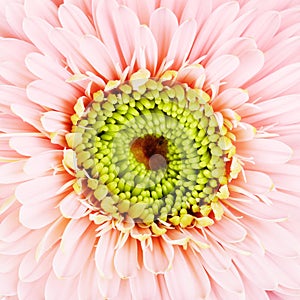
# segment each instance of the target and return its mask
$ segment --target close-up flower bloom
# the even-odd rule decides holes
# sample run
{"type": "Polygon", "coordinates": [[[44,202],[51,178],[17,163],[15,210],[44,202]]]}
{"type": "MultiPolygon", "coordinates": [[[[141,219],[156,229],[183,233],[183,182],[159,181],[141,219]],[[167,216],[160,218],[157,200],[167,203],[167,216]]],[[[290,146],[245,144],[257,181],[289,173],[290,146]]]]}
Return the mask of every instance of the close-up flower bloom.
{"type": "Polygon", "coordinates": [[[0,300],[43,300],[66,299],[91,300],[109,299],[158,300],[237,300],[295,300],[300,298],[300,52],[300,0],[294,0],[179,0],[0,0],[0,300]]]}

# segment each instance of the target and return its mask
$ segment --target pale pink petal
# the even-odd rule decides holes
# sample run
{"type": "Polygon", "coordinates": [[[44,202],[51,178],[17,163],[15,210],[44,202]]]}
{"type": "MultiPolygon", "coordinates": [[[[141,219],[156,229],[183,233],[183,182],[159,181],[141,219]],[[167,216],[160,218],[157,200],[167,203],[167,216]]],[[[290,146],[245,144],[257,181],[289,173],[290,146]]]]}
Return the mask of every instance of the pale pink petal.
{"type": "Polygon", "coordinates": [[[26,282],[19,280],[17,289],[18,293],[19,299],[41,299],[44,297],[45,285],[49,274],[45,274],[44,276],[33,282],[26,282]]]}
{"type": "Polygon", "coordinates": [[[78,219],[84,216],[86,212],[87,208],[80,202],[80,198],[79,197],[73,190],[71,193],[64,197],[62,201],[60,202],[59,206],[61,213],[65,218],[78,219]]]}
{"type": "Polygon", "coordinates": [[[19,136],[21,137],[12,137],[10,140],[10,146],[15,150],[21,154],[25,156],[32,156],[40,153],[41,152],[47,151],[53,149],[53,146],[50,144],[48,139],[36,137],[23,137],[19,136]]]}
{"type": "Polygon", "coordinates": [[[19,268],[19,276],[22,281],[27,282],[32,282],[38,280],[51,270],[52,261],[56,250],[55,248],[48,251],[45,254],[38,262],[36,259],[36,252],[35,248],[33,248],[26,254],[22,260],[22,261],[19,268]]]}
{"type": "Polygon", "coordinates": [[[269,41],[271,40],[278,30],[280,25],[280,16],[278,12],[272,11],[268,11],[256,17],[243,34],[243,36],[250,37],[254,38],[260,49],[265,50],[269,47],[269,41]]]}
{"type": "Polygon", "coordinates": [[[248,81],[256,75],[262,68],[264,64],[264,55],[262,51],[256,49],[252,49],[250,50],[245,52],[241,55],[239,57],[240,64],[238,68],[231,74],[226,78],[226,81],[232,86],[238,87],[242,86],[248,81]]]}
{"type": "Polygon", "coordinates": [[[49,34],[53,29],[53,28],[49,23],[42,19],[37,17],[28,17],[24,19],[23,24],[23,29],[26,34],[29,38],[30,40],[43,54],[48,55],[51,57],[55,57],[59,59],[61,58],[61,54],[59,52],[53,45],[50,41],[49,38],[49,34]]]}
{"type": "Polygon", "coordinates": [[[7,242],[9,243],[17,240],[29,232],[29,230],[21,225],[18,219],[18,213],[20,213],[16,210],[7,216],[2,222],[3,226],[1,226],[0,231],[0,237],[1,241],[7,242]]]}
{"type": "Polygon", "coordinates": [[[25,161],[21,160],[19,161],[13,162],[2,165],[0,165],[0,183],[2,184],[6,184],[20,182],[25,181],[31,179],[31,176],[30,176],[23,171],[23,166],[24,168],[25,161]]]}
{"type": "Polygon", "coordinates": [[[79,299],[76,287],[77,287],[79,279],[78,277],[72,278],[60,278],[56,277],[55,273],[52,271],[49,276],[46,284],[44,293],[45,299],[49,300],[66,299],[79,300],[79,299]]]}
{"type": "Polygon", "coordinates": [[[66,133],[71,131],[70,124],[70,117],[69,115],[59,111],[47,111],[49,112],[45,112],[41,118],[41,122],[43,126],[44,129],[49,132],[62,132],[66,133]]]}
{"type": "Polygon", "coordinates": [[[58,15],[60,22],[64,28],[70,30],[75,33],[80,35],[81,33],[82,35],[89,34],[96,35],[95,29],[88,18],[81,9],[74,5],[70,4],[64,4],[59,7],[58,11],[58,15]]]}
{"type": "Polygon", "coordinates": [[[283,96],[272,99],[262,102],[257,105],[260,111],[253,115],[246,118],[245,121],[253,124],[257,123],[260,124],[256,127],[263,125],[271,125],[275,123],[286,124],[293,124],[299,122],[299,116],[300,104],[298,100],[300,96],[300,94],[291,95],[283,96]]]}
{"type": "Polygon", "coordinates": [[[234,182],[230,184],[230,188],[235,191],[239,191],[239,192],[243,193],[243,190],[247,191],[254,195],[265,194],[269,192],[270,192],[274,185],[273,184],[272,180],[267,174],[260,172],[255,171],[245,170],[245,180],[240,178],[238,182],[234,181],[234,182]]]}
{"type": "Polygon", "coordinates": [[[185,6],[185,1],[181,1],[175,2],[171,0],[160,0],[160,6],[168,9],[173,12],[176,16],[178,20],[180,20],[182,12],[185,6]]]}
{"type": "Polygon", "coordinates": [[[70,78],[73,75],[69,72],[68,72],[64,66],[58,63],[58,61],[48,56],[43,55],[39,53],[31,53],[26,57],[25,61],[27,68],[35,75],[41,79],[47,80],[51,80],[55,81],[62,80],[64,81],[70,78]]]}
{"type": "Polygon", "coordinates": [[[253,231],[256,235],[262,242],[266,250],[272,253],[281,257],[291,258],[299,256],[300,250],[300,244],[297,238],[290,232],[278,223],[263,222],[259,222],[251,218],[245,217],[242,222],[249,227],[251,231],[253,231]],[[282,243],[282,241],[288,241],[288,243],[282,243]]]}
{"type": "Polygon", "coordinates": [[[240,63],[239,58],[233,55],[224,55],[217,58],[211,62],[206,65],[205,71],[207,76],[207,80],[205,84],[208,88],[211,84],[215,84],[221,81],[226,81],[226,76],[227,76],[234,72],[238,67],[240,63]]]}
{"type": "Polygon", "coordinates": [[[82,218],[78,220],[71,220],[66,227],[62,237],[60,246],[55,255],[53,261],[53,270],[58,277],[69,278],[67,277],[73,278],[79,274],[82,270],[94,246],[95,236],[95,227],[90,222],[88,218],[82,218]]]}
{"type": "Polygon", "coordinates": [[[28,17],[38,17],[48,22],[52,25],[54,26],[58,26],[60,25],[58,20],[57,13],[57,8],[53,1],[49,0],[25,0],[24,2],[24,6],[25,12],[28,17]]]}
{"type": "Polygon", "coordinates": [[[173,36],[175,32],[178,27],[178,22],[175,15],[168,9],[164,8],[160,8],[153,12],[150,18],[149,26],[156,40],[158,49],[158,61],[160,65],[168,52],[169,47],[173,36]],[[161,30],[162,27],[165,30],[161,30]]]}
{"type": "Polygon", "coordinates": [[[67,60],[68,64],[71,69],[75,74],[79,72],[85,73],[87,71],[93,71],[93,69],[82,54],[79,48],[80,44],[80,37],[71,32],[66,30],[62,28],[53,29],[49,35],[49,39],[55,47],[67,60]]]}
{"type": "MultiPolygon", "coordinates": [[[[1,296],[12,296],[17,295],[17,284],[18,282],[17,269],[16,269],[9,273],[0,273],[0,283],[1,281],[0,290],[1,296]]],[[[6,298],[7,297],[3,298],[6,299],[6,298]]]]}
{"type": "Polygon", "coordinates": [[[33,137],[36,133],[36,130],[30,125],[24,122],[19,118],[13,115],[9,114],[0,114],[1,123],[0,124],[0,130],[3,132],[11,134],[13,133],[24,134],[29,136],[33,135],[33,137]]]}
{"type": "Polygon", "coordinates": [[[212,104],[215,111],[222,110],[220,109],[227,108],[234,109],[239,107],[241,106],[249,100],[249,96],[247,92],[244,90],[236,88],[228,88],[221,92],[217,97],[213,99],[212,104]]]}
{"type": "MultiPolygon", "coordinates": [[[[148,26],[142,25],[141,25],[136,36],[136,47],[137,63],[140,68],[144,68],[148,69],[154,76],[155,73],[158,61],[158,49],[156,41],[151,31],[148,26]]],[[[134,0],[137,1],[139,0],[134,0]]]]}
{"type": "Polygon", "coordinates": [[[253,100],[260,99],[264,100],[274,98],[278,96],[285,95],[289,90],[295,86],[299,88],[300,72],[300,63],[293,63],[295,64],[288,65],[278,70],[274,71],[274,72],[253,84],[248,87],[247,88],[253,100]]]}
{"type": "Polygon", "coordinates": [[[23,30],[22,27],[22,22],[25,16],[25,13],[23,5],[18,3],[14,3],[12,2],[5,7],[5,12],[6,19],[8,23],[19,39],[24,40],[28,40],[27,36],[25,35],[23,30]]]}
{"type": "Polygon", "coordinates": [[[196,38],[190,56],[190,58],[192,61],[198,58],[200,53],[203,55],[207,53],[214,43],[217,37],[221,35],[227,26],[235,19],[237,15],[239,10],[239,6],[237,2],[231,1],[220,6],[214,11],[210,15],[201,29],[196,38]]]}
{"type": "Polygon", "coordinates": [[[43,128],[40,121],[41,113],[42,108],[40,106],[36,105],[33,103],[29,104],[31,105],[15,104],[11,104],[11,109],[15,115],[19,116],[23,121],[29,124],[38,130],[38,131],[43,132],[43,128]]]}
{"type": "Polygon", "coordinates": [[[152,238],[152,245],[151,245],[147,247],[143,248],[143,257],[145,268],[151,272],[155,274],[163,274],[168,270],[171,268],[172,262],[174,258],[174,251],[173,246],[163,240],[164,239],[158,238],[152,238]]]}
{"type": "Polygon", "coordinates": [[[288,63],[295,63],[299,60],[297,55],[300,50],[300,39],[297,35],[287,39],[284,39],[277,43],[272,47],[265,52],[265,64],[263,68],[260,73],[256,75],[256,80],[264,77],[268,74],[270,74],[273,70],[281,68],[288,63]],[[280,53],[280,55],[276,54],[280,53]]]}
{"type": "Polygon", "coordinates": [[[114,273],[113,271],[112,276],[110,279],[99,277],[98,280],[98,287],[100,292],[104,299],[117,299],[115,298],[119,295],[119,291],[121,284],[121,279],[115,271],[114,273]]]}
{"type": "Polygon", "coordinates": [[[235,136],[237,141],[239,142],[252,141],[255,137],[256,134],[256,130],[253,126],[248,124],[249,123],[240,122],[237,127],[232,130],[232,132],[235,136]]]}
{"type": "Polygon", "coordinates": [[[40,177],[26,182],[18,185],[15,194],[18,200],[19,201],[24,204],[32,204],[44,201],[56,195],[61,187],[68,181],[68,176],[65,174],[60,174],[60,175],[40,177]]]}
{"type": "Polygon", "coordinates": [[[24,226],[31,229],[39,229],[46,226],[53,222],[60,217],[60,212],[57,206],[61,197],[56,197],[54,198],[50,198],[45,201],[41,201],[34,204],[26,205],[26,204],[21,206],[19,216],[20,223],[24,226]]]}
{"type": "Polygon", "coordinates": [[[209,299],[215,300],[224,299],[238,300],[242,300],[246,299],[244,289],[239,293],[229,291],[225,289],[212,280],[211,283],[211,294],[209,299]]]}
{"type": "Polygon", "coordinates": [[[60,111],[71,114],[74,113],[73,106],[76,102],[76,99],[80,96],[79,91],[70,85],[62,81],[56,81],[54,82],[41,80],[37,80],[30,83],[27,87],[27,94],[31,101],[40,105],[48,107],[55,110],[60,111]],[[48,88],[51,86],[51,89],[48,88]]]}
{"type": "Polygon", "coordinates": [[[82,54],[90,63],[97,72],[102,76],[107,79],[116,79],[117,75],[116,71],[114,67],[115,64],[107,48],[101,41],[94,37],[89,35],[90,36],[86,36],[81,40],[80,47],[82,54]]]}
{"type": "Polygon", "coordinates": [[[166,62],[173,62],[170,68],[179,69],[187,59],[189,53],[194,42],[195,37],[197,28],[197,24],[195,20],[189,20],[181,24],[174,33],[169,48],[168,52],[166,56],[166,62]]]}
{"type": "Polygon", "coordinates": [[[62,217],[58,218],[53,224],[51,224],[47,230],[41,238],[36,248],[36,260],[39,261],[44,254],[49,251],[49,249],[53,248],[56,243],[60,240],[63,233],[69,221],[66,219],[62,217]]]}
{"type": "Polygon", "coordinates": [[[285,144],[281,142],[276,140],[266,139],[254,139],[254,140],[243,142],[238,143],[238,153],[245,157],[253,158],[256,164],[262,163],[267,164],[282,164],[287,162],[291,158],[292,154],[292,149],[285,144]]]}
{"type": "Polygon", "coordinates": [[[114,258],[114,264],[116,271],[121,278],[127,278],[135,276],[140,276],[137,273],[138,260],[137,259],[137,240],[133,238],[129,237],[123,246],[117,249],[114,258]]]}
{"type": "Polygon", "coordinates": [[[96,265],[101,277],[105,278],[109,280],[112,279],[115,273],[114,268],[114,246],[116,245],[119,234],[116,230],[111,230],[99,237],[99,241],[96,247],[95,260],[96,265]]]}
{"type": "Polygon", "coordinates": [[[236,221],[232,220],[227,217],[223,217],[221,221],[216,222],[213,226],[209,227],[210,232],[211,232],[216,239],[216,240],[220,242],[224,241],[227,243],[235,243],[243,241],[247,234],[247,232],[241,224],[240,224],[236,221]]]}
{"type": "Polygon", "coordinates": [[[266,257],[263,258],[256,255],[252,255],[248,256],[242,254],[237,256],[239,257],[234,258],[234,262],[239,269],[241,273],[254,283],[255,285],[264,290],[269,289],[271,290],[276,288],[278,284],[278,279],[275,270],[270,267],[273,266],[269,263],[266,257]],[[248,267],[252,265],[254,267],[248,267]],[[259,272],[256,271],[259,270],[259,272]]]}
{"type": "Polygon", "coordinates": [[[198,28],[201,28],[203,24],[204,24],[211,13],[212,7],[212,2],[211,0],[205,1],[191,0],[187,0],[185,1],[185,5],[183,8],[181,12],[180,23],[182,23],[187,20],[194,19],[196,20],[198,24],[198,28]]]}
{"type": "Polygon", "coordinates": [[[156,4],[156,0],[149,0],[145,2],[142,2],[138,0],[125,0],[119,2],[125,2],[123,3],[135,12],[135,13],[138,17],[141,24],[148,24],[150,16],[155,9],[156,4]]]}
{"type": "Polygon", "coordinates": [[[154,299],[155,294],[157,288],[155,279],[155,275],[147,270],[145,267],[141,267],[137,276],[129,278],[130,286],[133,298],[134,299],[139,299],[143,300],[150,299],[154,299]],[[144,284],[147,283],[146,285],[144,284]]]}
{"type": "Polygon", "coordinates": [[[178,71],[177,78],[178,81],[183,83],[185,82],[189,82],[189,86],[192,87],[198,88],[202,88],[205,80],[205,70],[201,65],[195,64],[197,65],[189,65],[185,67],[182,68],[178,71]]]}
{"type": "Polygon", "coordinates": [[[27,69],[24,64],[19,62],[13,61],[5,61],[0,63],[0,75],[13,85],[20,87],[24,87],[28,84],[33,80],[36,78],[27,70],[27,69]]]}
{"type": "Polygon", "coordinates": [[[27,252],[36,246],[37,242],[41,239],[44,234],[45,230],[31,230],[26,234],[25,234],[19,239],[15,241],[9,243],[1,241],[0,242],[0,253],[6,255],[19,255],[27,252]]]}
{"type": "Polygon", "coordinates": [[[172,266],[172,271],[165,273],[166,284],[168,288],[171,298],[175,300],[186,299],[206,299],[210,291],[210,282],[208,277],[200,262],[198,257],[190,249],[184,250],[178,247],[174,247],[174,255],[175,259],[172,266]]]}
{"type": "Polygon", "coordinates": [[[93,253],[88,259],[80,275],[78,287],[78,294],[80,299],[83,300],[95,300],[102,299],[101,295],[98,288],[97,283],[98,275],[96,267],[94,261],[93,253]]]}

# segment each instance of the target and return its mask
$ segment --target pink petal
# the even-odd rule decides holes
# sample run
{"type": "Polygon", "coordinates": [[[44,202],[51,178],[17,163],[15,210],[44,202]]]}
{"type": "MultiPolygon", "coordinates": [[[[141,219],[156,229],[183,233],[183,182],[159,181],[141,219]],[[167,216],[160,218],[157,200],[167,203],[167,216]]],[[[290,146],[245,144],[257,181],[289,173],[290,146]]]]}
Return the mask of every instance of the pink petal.
{"type": "Polygon", "coordinates": [[[39,243],[36,248],[36,260],[39,261],[43,255],[49,251],[61,238],[62,235],[65,230],[66,226],[67,225],[69,221],[62,217],[58,219],[52,224],[51,224],[39,241],[39,243]]]}
{"type": "Polygon", "coordinates": [[[166,282],[170,295],[172,299],[207,299],[208,295],[210,292],[210,282],[206,273],[203,268],[201,263],[196,255],[189,249],[184,251],[179,247],[174,247],[174,256],[175,258],[172,267],[172,271],[165,273],[165,278],[166,282]]]}
{"type": "Polygon", "coordinates": [[[245,31],[242,36],[250,37],[249,36],[253,37],[257,44],[260,49],[265,50],[269,47],[269,41],[271,40],[278,30],[280,25],[280,15],[278,12],[272,11],[267,11],[261,15],[256,17],[250,25],[245,31]]]}
{"type": "Polygon", "coordinates": [[[218,8],[211,13],[199,32],[195,40],[190,56],[191,60],[194,60],[198,58],[200,53],[203,55],[207,53],[208,51],[213,45],[218,36],[222,35],[223,31],[227,28],[229,24],[231,24],[236,17],[239,11],[239,6],[237,2],[230,1],[219,6],[218,8]]]}
{"type": "Polygon", "coordinates": [[[26,182],[18,185],[15,194],[18,200],[19,201],[24,204],[31,204],[44,201],[56,195],[61,187],[68,181],[68,177],[64,174],[60,174],[60,175],[40,177],[26,182]]]}
{"type": "Polygon", "coordinates": [[[43,54],[48,55],[51,57],[57,58],[61,58],[61,55],[57,50],[52,44],[49,39],[49,34],[53,28],[49,23],[42,19],[37,17],[28,17],[24,19],[23,24],[23,29],[26,34],[29,38],[30,40],[43,54]]]}
{"type": "Polygon", "coordinates": [[[70,124],[70,117],[69,115],[59,111],[47,111],[49,112],[45,112],[41,118],[41,122],[43,126],[44,129],[49,132],[62,132],[66,133],[71,131],[70,124]]]}
{"type": "Polygon", "coordinates": [[[88,259],[85,266],[82,271],[80,275],[79,283],[78,288],[78,293],[80,300],[95,300],[100,299],[102,298],[99,291],[97,284],[98,276],[99,276],[97,271],[93,257],[93,253],[88,259]]]}
{"type": "Polygon", "coordinates": [[[104,299],[118,299],[116,298],[119,294],[119,292],[121,284],[121,280],[117,273],[113,271],[112,276],[110,279],[99,277],[98,280],[98,287],[100,292],[104,299]]]}
{"type": "Polygon", "coordinates": [[[23,160],[22,160],[15,162],[7,163],[3,165],[0,165],[0,183],[3,184],[15,183],[25,181],[31,179],[31,176],[30,176],[23,171],[24,163],[26,162],[23,160]]]}
{"type": "Polygon", "coordinates": [[[197,24],[195,20],[186,21],[179,26],[174,33],[169,48],[166,58],[166,62],[174,61],[171,67],[175,69],[179,69],[187,59],[194,41],[196,33],[197,28],[197,24]]]}
{"type": "Polygon", "coordinates": [[[43,128],[42,128],[40,120],[42,108],[37,105],[33,104],[35,103],[30,103],[29,105],[19,104],[13,104],[11,105],[11,109],[15,115],[19,116],[23,121],[29,124],[37,129],[38,131],[43,132],[43,128]]]}
{"type": "Polygon", "coordinates": [[[117,75],[116,71],[114,67],[115,64],[107,48],[101,41],[96,38],[92,36],[85,36],[82,40],[80,44],[80,49],[82,53],[89,62],[95,69],[99,74],[107,79],[116,79],[117,75]]]}
{"type": "Polygon", "coordinates": [[[114,258],[114,264],[116,271],[121,278],[127,278],[132,277],[137,275],[137,269],[138,265],[137,256],[137,240],[133,238],[129,237],[125,243],[122,247],[117,249],[114,258]]]}
{"type": "Polygon", "coordinates": [[[50,175],[52,170],[52,175],[56,172],[58,168],[62,166],[61,162],[63,158],[63,152],[59,150],[52,150],[35,155],[28,159],[26,163],[25,162],[24,170],[27,174],[33,177],[36,177],[44,175],[50,175]]]}
{"type": "Polygon", "coordinates": [[[168,51],[173,35],[178,27],[178,22],[176,17],[173,12],[166,8],[160,8],[153,12],[150,18],[149,26],[156,40],[158,49],[158,60],[160,65],[168,53],[168,51]],[[162,27],[165,30],[161,30],[162,27]]]}
{"type": "Polygon", "coordinates": [[[226,80],[230,83],[231,86],[235,86],[237,87],[242,86],[248,81],[256,75],[262,68],[264,64],[264,55],[262,51],[255,49],[256,50],[252,49],[248,51],[239,56],[240,64],[238,68],[231,74],[228,76],[226,80]]]}
{"type": "MultiPolygon", "coordinates": [[[[17,295],[17,284],[18,282],[17,269],[16,269],[9,273],[0,273],[0,281],[1,283],[0,288],[0,292],[2,296],[13,296],[17,295]]],[[[8,300],[8,297],[4,297],[4,299],[7,298],[8,300]]]]}
{"type": "Polygon", "coordinates": [[[241,106],[249,100],[249,96],[247,92],[244,90],[236,88],[228,88],[221,92],[212,102],[213,107],[215,111],[218,111],[225,108],[235,109],[241,106]]]}
{"type": "Polygon", "coordinates": [[[26,15],[30,17],[38,17],[50,23],[51,25],[56,26],[60,26],[57,16],[57,8],[53,1],[49,0],[26,0],[24,4],[24,7],[26,15]]]}
{"type": "Polygon", "coordinates": [[[70,85],[62,81],[57,81],[53,82],[41,80],[37,80],[30,83],[27,87],[27,95],[33,102],[38,104],[55,110],[60,111],[71,114],[74,113],[73,106],[76,102],[76,99],[80,96],[79,91],[74,88],[70,85]],[[52,88],[49,91],[49,86],[52,88]]]}
{"type": "Polygon", "coordinates": [[[32,156],[40,153],[41,152],[47,151],[52,149],[52,145],[50,143],[48,139],[36,137],[25,137],[19,136],[21,137],[12,137],[10,140],[10,146],[15,150],[21,154],[27,156],[32,156]]]}
{"type": "Polygon", "coordinates": [[[28,233],[29,231],[28,229],[24,227],[20,224],[18,216],[19,212],[15,211],[10,214],[1,222],[0,233],[0,237],[1,241],[8,242],[8,243],[13,242],[18,240],[28,233]]]}
{"type": "Polygon", "coordinates": [[[238,126],[232,130],[232,132],[235,136],[237,141],[239,142],[252,141],[255,137],[256,133],[256,129],[253,126],[243,122],[239,122],[238,126]]]}
{"type": "Polygon", "coordinates": [[[78,195],[73,191],[71,193],[64,197],[62,201],[60,202],[59,206],[61,213],[65,218],[78,219],[84,216],[86,212],[87,208],[79,201],[80,199],[78,195]]]}
{"type": "Polygon", "coordinates": [[[254,139],[254,140],[238,143],[237,147],[239,155],[246,157],[252,157],[256,164],[262,163],[267,164],[283,164],[287,162],[291,158],[292,154],[292,149],[285,144],[281,142],[276,140],[266,139],[254,139]],[[268,151],[265,150],[268,149],[268,151]]]}
{"type": "Polygon", "coordinates": [[[38,280],[51,270],[52,261],[56,250],[55,248],[49,251],[37,262],[35,254],[36,251],[34,247],[32,250],[28,252],[22,260],[22,261],[19,268],[19,276],[21,280],[21,281],[30,282],[38,280]]]}
{"type": "Polygon", "coordinates": [[[299,122],[299,117],[300,103],[298,102],[299,94],[290,95],[279,97],[262,102],[257,105],[260,110],[254,115],[247,117],[246,121],[253,124],[257,122],[258,124],[271,125],[275,123],[286,124],[293,124],[299,122]]]}
{"type": "Polygon", "coordinates": [[[300,79],[300,63],[296,63],[285,66],[280,69],[273,72],[262,79],[253,84],[247,88],[252,99],[256,99],[260,98],[260,99],[264,100],[272,98],[283,95],[295,86],[299,87],[298,83],[300,79]]]}
{"type": "Polygon", "coordinates": [[[22,40],[28,40],[27,36],[24,33],[22,27],[22,22],[25,16],[25,13],[23,5],[19,3],[13,3],[13,2],[6,5],[5,10],[6,19],[8,23],[13,30],[16,34],[16,36],[22,40]]]}
{"type": "Polygon", "coordinates": [[[136,299],[145,299],[146,294],[148,299],[154,299],[156,288],[155,275],[147,270],[146,268],[142,267],[139,271],[137,276],[130,278],[129,277],[130,286],[133,298],[136,299]],[[147,284],[144,283],[146,282],[147,284]]]}
{"type": "Polygon", "coordinates": [[[151,31],[148,26],[142,25],[139,28],[138,32],[136,35],[136,42],[137,51],[136,49],[137,55],[137,63],[140,69],[141,68],[146,68],[151,71],[153,76],[155,73],[158,61],[158,49],[156,41],[151,31]]]}
{"type": "Polygon", "coordinates": [[[189,82],[189,86],[192,87],[198,88],[202,88],[205,80],[205,70],[201,65],[195,64],[197,65],[189,65],[180,69],[178,72],[177,76],[177,80],[182,83],[189,82]]]}
{"type": "Polygon", "coordinates": [[[241,225],[236,221],[232,220],[227,217],[223,217],[222,220],[221,220],[217,222],[213,225],[209,227],[209,229],[217,240],[222,243],[223,241],[227,243],[237,243],[243,241],[247,234],[247,230],[241,225]]]}
{"type": "Polygon", "coordinates": [[[240,63],[238,57],[231,55],[224,55],[217,58],[213,61],[207,64],[206,68],[206,72],[207,78],[206,85],[208,88],[211,84],[215,84],[221,81],[226,80],[225,78],[232,73],[237,69],[240,63]]]}
{"type": "Polygon", "coordinates": [[[171,265],[174,258],[174,252],[173,245],[171,245],[160,238],[152,238],[152,245],[148,247],[143,248],[143,257],[145,268],[151,272],[155,274],[163,274],[172,267],[171,266],[171,265]]]}
{"type": "Polygon", "coordinates": [[[125,0],[126,6],[133,10],[138,17],[141,24],[148,24],[150,16],[155,9],[156,4],[156,0],[151,0],[144,2],[142,2],[138,0],[125,0]]]}
{"type": "Polygon", "coordinates": [[[58,15],[60,22],[64,28],[69,30],[77,34],[82,35],[89,34],[96,35],[95,29],[91,23],[88,18],[81,9],[74,5],[64,3],[66,4],[61,5],[58,10],[58,15]]]}
{"type": "Polygon", "coordinates": [[[87,217],[77,220],[74,219],[70,221],[66,227],[62,237],[60,246],[56,253],[54,257],[53,264],[53,269],[55,273],[58,277],[70,278],[74,277],[80,273],[84,266],[94,246],[95,236],[94,226],[90,222],[87,217]]]}
{"type": "Polygon", "coordinates": [[[273,183],[271,179],[267,174],[260,172],[248,170],[245,170],[245,175],[246,181],[242,180],[244,179],[239,179],[238,182],[234,182],[230,184],[230,188],[234,191],[236,191],[247,195],[247,192],[254,195],[265,194],[269,192],[270,192],[273,187],[273,183]]]}
{"type": "Polygon", "coordinates": [[[87,71],[94,71],[93,69],[82,54],[80,50],[80,37],[79,37],[73,33],[62,28],[53,29],[49,35],[49,39],[55,47],[67,60],[68,64],[72,70],[75,74],[80,72],[84,73],[87,71]]]}
{"type": "Polygon", "coordinates": [[[300,244],[296,236],[295,236],[290,232],[278,223],[264,222],[259,222],[256,220],[244,217],[243,221],[256,235],[260,239],[264,246],[266,250],[272,253],[281,257],[291,258],[299,256],[300,250],[300,244]]]}
{"type": "Polygon", "coordinates": [[[119,238],[119,233],[115,230],[111,230],[99,237],[99,241],[96,247],[95,260],[97,268],[100,273],[100,276],[105,278],[109,280],[109,279],[113,278],[114,274],[115,274],[113,261],[114,259],[114,249],[117,243],[117,239],[119,238]]]}
{"type": "Polygon", "coordinates": [[[28,228],[33,229],[38,229],[42,228],[51,223],[60,217],[60,212],[57,206],[60,199],[57,197],[52,198],[34,204],[24,205],[21,206],[19,215],[19,219],[22,225],[28,228]]]}
{"type": "Polygon", "coordinates": [[[57,278],[54,272],[51,272],[47,280],[44,293],[45,299],[49,300],[66,299],[79,300],[77,290],[77,288],[73,288],[78,286],[78,277],[72,278],[57,278]]]}
{"type": "Polygon", "coordinates": [[[13,61],[5,61],[0,63],[0,76],[2,76],[7,81],[16,86],[20,87],[24,87],[28,84],[33,80],[36,78],[27,70],[27,69],[24,65],[24,63],[13,61]]]}

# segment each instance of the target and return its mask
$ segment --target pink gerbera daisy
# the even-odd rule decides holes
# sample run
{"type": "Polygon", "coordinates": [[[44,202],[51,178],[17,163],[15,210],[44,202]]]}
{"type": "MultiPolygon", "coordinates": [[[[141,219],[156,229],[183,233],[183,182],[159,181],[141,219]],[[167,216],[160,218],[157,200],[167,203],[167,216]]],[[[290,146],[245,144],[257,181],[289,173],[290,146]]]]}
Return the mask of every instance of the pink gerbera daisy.
{"type": "Polygon", "coordinates": [[[300,148],[299,144],[300,74],[300,1],[213,0],[0,0],[0,208],[0,299],[78,299],[82,300],[115,299],[207,300],[234,299],[300,299],[300,198],[300,148]]]}

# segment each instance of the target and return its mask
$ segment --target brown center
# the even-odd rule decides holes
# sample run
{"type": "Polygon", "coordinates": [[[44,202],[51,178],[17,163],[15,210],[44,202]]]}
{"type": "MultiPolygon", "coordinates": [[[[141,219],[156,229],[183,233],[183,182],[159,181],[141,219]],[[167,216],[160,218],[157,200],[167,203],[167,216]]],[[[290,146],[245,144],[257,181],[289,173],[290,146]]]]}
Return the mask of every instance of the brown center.
{"type": "Polygon", "coordinates": [[[135,158],[138,162],[143,163],[148,170],[153,170],[155,171],[162,168],[166,168],[167,163],[168,141],[163,137],[158,137],[151,135],[146,135],[146,136],[135,139],[132,143],[130,148],[135,158]]]}

